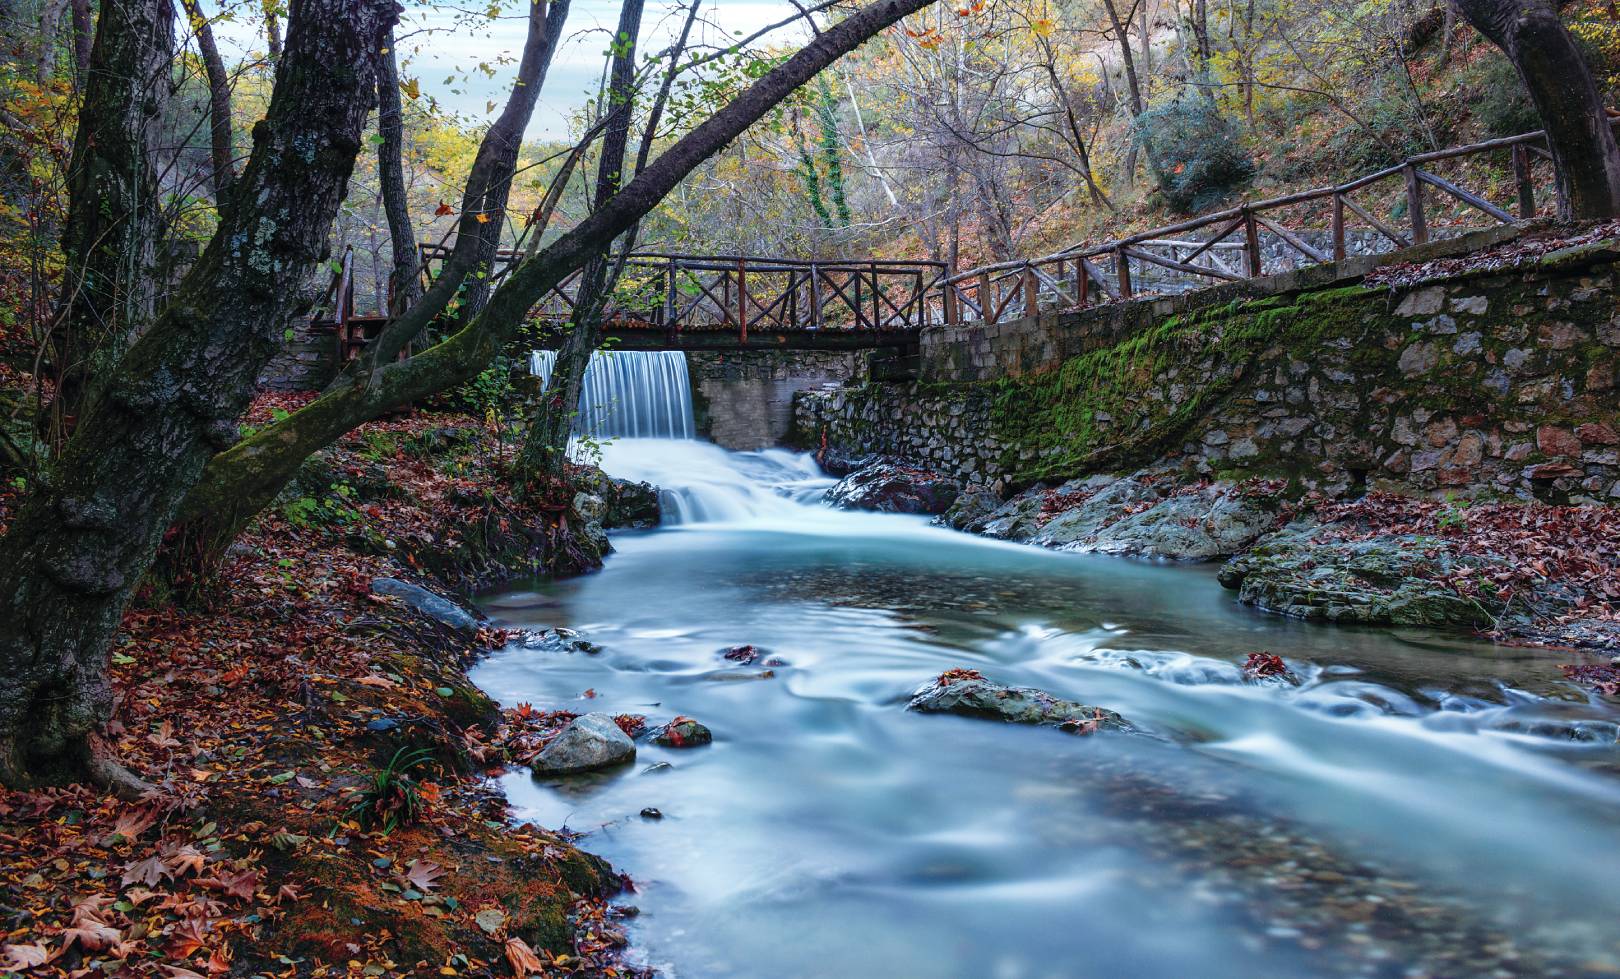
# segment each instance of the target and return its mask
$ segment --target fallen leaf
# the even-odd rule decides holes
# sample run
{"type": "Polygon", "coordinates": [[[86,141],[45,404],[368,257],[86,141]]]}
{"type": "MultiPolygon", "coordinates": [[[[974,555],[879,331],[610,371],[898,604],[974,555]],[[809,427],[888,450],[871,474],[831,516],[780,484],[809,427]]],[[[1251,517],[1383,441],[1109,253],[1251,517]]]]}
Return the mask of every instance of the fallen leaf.
{"type": "Polygon", "coordinates": [[[421,860],[413,860],[404,877],[405,881],[420,891],[427,892],[432,890],[439,878],[445,875],[445,869],[438,865],[429,861],[421,860]]]}
{"type": "Polygon", "coordinates": [[[515,974],[520,979],[532,973],[541,973],[545,967],[528,944],[520,938],[513,936],[505,939],[505,954],[515,974]]]}

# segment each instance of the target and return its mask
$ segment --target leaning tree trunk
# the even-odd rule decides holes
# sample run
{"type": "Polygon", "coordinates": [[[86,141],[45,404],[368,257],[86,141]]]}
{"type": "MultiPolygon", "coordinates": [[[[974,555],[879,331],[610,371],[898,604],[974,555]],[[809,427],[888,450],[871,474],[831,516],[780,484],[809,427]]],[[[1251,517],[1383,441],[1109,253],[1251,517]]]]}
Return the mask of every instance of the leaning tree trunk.
{"type": "Polygon", "coordinates": [[[391,253],[388,312],[394,316],[412,306],[421,298],[422,291],[418,271],[417,249],[404,178],[403,157],[404,135],[395,39],[391,32],[386,42],[387,48],[381,60],[378,79],[378,166],[383,206],[389,230],[391,253]]]}
{"type": "Polygon", "coordinates": [[[350,379],[284,419],[266,427],[215,458],[185,506],[183,520],[199,536],[216,542],[229,540],[286,485],[306,458],[364,422],[477,377],[516,335],[536,303],[564,279],[637,223],[688,175],[826,66],[910,13],[929,5],[934,0],[875,0],[824,31],[665,151],[599,210],[508,273],[483,312],[448,339],[406,361],[381,365],[368,377],[350,379]]]}
{"type": "Polygon", "coordinates": [[[162,223],[153,149],[168,92],[174,40],[173,9],[169,0],[106,0],[102,4],[91,56],[96,84],[86,86],[68,175],[69,209],[62,245],[67,264],[60,305],[50,335],[50,354],[58,387],[51,412],[59,436],[88,408],[100,383],[124,352],[137,325],[151,322],[162,223]]]}
{"type": "Polygon", "coordinates": [[[1620,152],[1594,78],[1580,51],[1560,19],[1557,6],[1550,0],[1451,0],[1465,20],[1504,51],[1521,78],[1542,121],[1553,160],[1559,197],[1559,217],[1563,220],[1598,219],[1620,215],[1620,152]]]}
{"type": "Polygon", "coordinates": [[[294,0],[285,48],[267,116],[256,128],[253,155],[235,185],[221,225],[150,330],[128,351],[106,389],[0,541],[0,764],[0,783],[13,787],[108,773],[91,742],[111,705],[106,653],[129,597],[153,559],[160,538],[211,456],[235,438],[235,421],[251,398],[257,374],[274,353],[287,321],[309,308],[311,272],[327,252],[327,237],[355,161],[374,96],[377,59],[397,12],[393,0],[294,0]]]}

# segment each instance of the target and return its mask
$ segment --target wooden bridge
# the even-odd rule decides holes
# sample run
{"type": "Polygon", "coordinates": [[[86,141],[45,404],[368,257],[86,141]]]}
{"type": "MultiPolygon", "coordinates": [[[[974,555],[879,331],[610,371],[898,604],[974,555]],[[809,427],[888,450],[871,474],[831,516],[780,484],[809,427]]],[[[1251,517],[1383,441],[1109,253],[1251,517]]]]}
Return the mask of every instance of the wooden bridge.
{"type": "MultiPolygon", "coordinates": [[[[1252,202],[1099,244],[1081,243],[1051,254],[954,272],[941,262],[868,259],[790,259],[750,256],[632,252],[605,312],[603,331],[620,349],[914,349],[923,327],[1009,320],[1045,309],[1070,309],[1263,276],[1359,254],[1386,253],[1441,237],[1545,215],[1553,202],[1536,188],[1552,184],[1544,133],[1536,132],[1417,155],[1352,181],[1252,202]],[[1471,191],[1462,186],[1462,160],[1491,179],[1491,186],[1471,191]]],[[[353,252],[347,253],[313,325],[335,333],[340,361],[353,357],[388,322],[385,316],[355,314],[353,252]]],[[[539,301],[534,315],[560,325],[574,317],[580,273],[574,272],[539,301]]],[[[421,244],[421,268],[428,279],[449,254],[442,244],[421,244]]],[[[492,275],[498,281],[522,257],[516,252],[501,252],[492,275]]],[[[1611,110],[1611,125],[1620,126],[1620,114],[1611,110]]]]}

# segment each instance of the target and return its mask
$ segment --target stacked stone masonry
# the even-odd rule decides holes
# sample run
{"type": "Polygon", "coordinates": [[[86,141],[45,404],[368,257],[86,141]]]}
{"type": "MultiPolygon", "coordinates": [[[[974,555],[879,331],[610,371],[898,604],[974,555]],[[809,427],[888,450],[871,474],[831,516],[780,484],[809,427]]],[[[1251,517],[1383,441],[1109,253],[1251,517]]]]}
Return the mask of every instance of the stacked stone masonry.
{"type": "Polygon", "coordinates": [[[1391,290],[1357,285],[1366,268],[1315,273],[1312,283],[1290,274],[1273,281],[1014,321],[930,330],[923,337],[920,382],[870,383],[802,394],[796,403],[795,438],[801,444],[892,454],[979,483],[1001,487],[1156,464],[1192,476],[1284,475],[1304,488],[1339,494],[1367,487],[1464,495],[1494,494],[1562,501],[1620,501],[1620,417],[1616,385],[1620,345],[1620,241],[1553,254],[1520,269],[1465,274],[1391,290]]]}

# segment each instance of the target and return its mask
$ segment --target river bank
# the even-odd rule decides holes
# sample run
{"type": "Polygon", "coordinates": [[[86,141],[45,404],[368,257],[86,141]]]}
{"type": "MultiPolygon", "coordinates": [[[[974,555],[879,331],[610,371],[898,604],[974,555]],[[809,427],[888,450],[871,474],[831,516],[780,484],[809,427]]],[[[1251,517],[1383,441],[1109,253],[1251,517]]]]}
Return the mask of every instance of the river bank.
{"type": "Polygon", "coordinates": [[[1219,580],[1241,604],[1276,615],[1337,624],[1448,629],[1496,641],[1602,652],[1620,650],[1620,509],[1600,504],[1558,506],[1531,501],[1431,499],[1378,491],[1333,500],[1274,479],[1192,480],[1169,468],[1142,470],[1125,476],[1099,475],[1052,484],[1038,483],[1005,498],[984,485],[962,485],[948,476],[889,457],[849,457],[830,450],[822,456],[843,478],[828,498],[845,507],[928,514],[952,529],[1059,551],[1220,564],[1219,580]]]}
{"type": "MultiPolygon", "coordinates": [[[[591,519],[581,520],[572,500],[519,501],[502,491],[501,468],[515,450],[469,416],[417,412],[365,426],[307,464],[295,483],[215,565],[150,583],[128,613],[112,655],[116,710],[108,728],[116,757],[156,788],[138,801],[121,801],[84,787],[0,794],[0,970],[83,975],[87,970],[175,976],[237,974],[634,975],[618,963],[623,932],[613,898],[629,881],[558,832],[512,820],[495,775],[508,763],[509,717],[467,678],[468,667],[510,638],[450,601],[422,606],[416,587],[447,595],[525,574],[569,575],[599,567],[607,542],[599,522],[656,520],[656,504],[581,470],[574,475],[608,497],[577,501],[591,519]]],[[[259,425],[297,400],[272,396],[257,402],[246,423],[259,425]]],[[[9,486],[0,496],[0,527],[17,498],[9,486]]]]}

